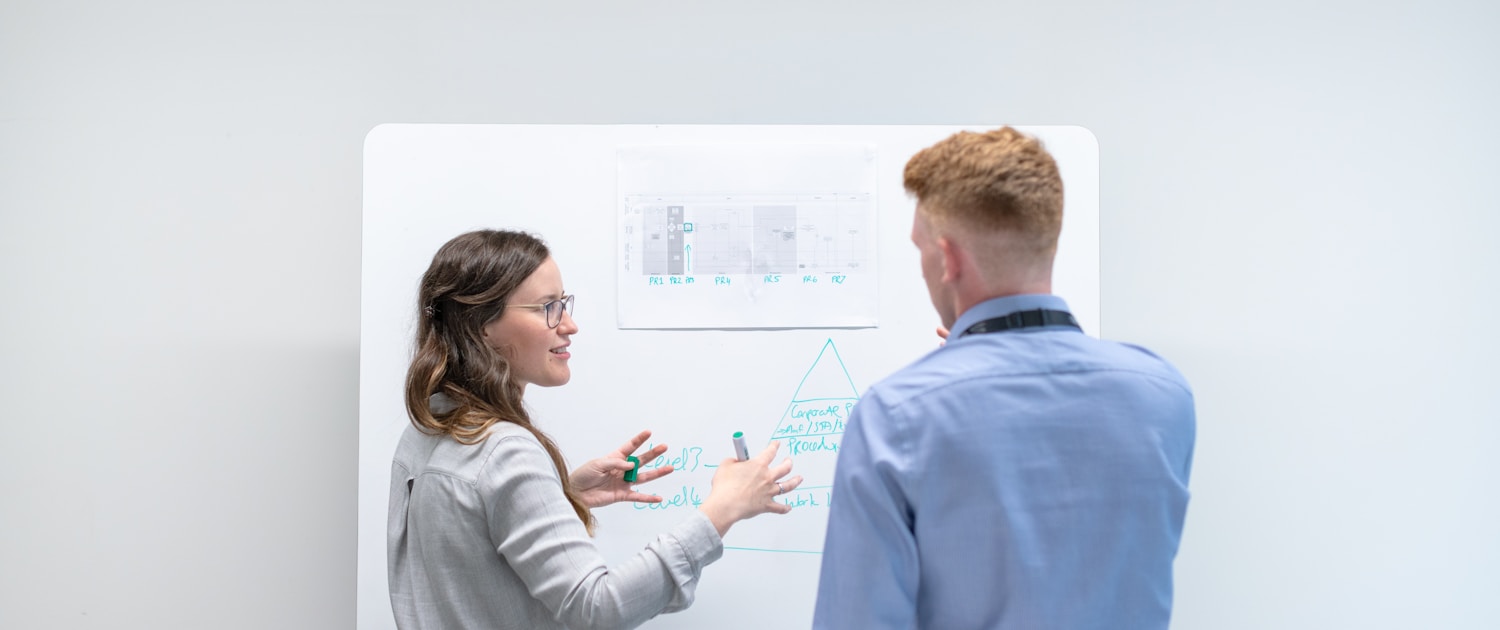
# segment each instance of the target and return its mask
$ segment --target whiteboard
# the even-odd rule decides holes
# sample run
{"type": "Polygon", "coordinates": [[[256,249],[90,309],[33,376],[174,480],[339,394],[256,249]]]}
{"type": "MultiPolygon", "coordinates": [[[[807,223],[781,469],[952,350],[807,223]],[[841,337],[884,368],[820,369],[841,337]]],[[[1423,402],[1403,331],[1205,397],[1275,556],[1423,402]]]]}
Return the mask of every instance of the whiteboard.
{"type": "MultiPolygon", "coordinates": [[[[567,291],[577,295],[570,384],[557,388],[529,387],[526,397],[538,425],[555,438],[572,467],[611,450],[641,429],[651,429],[678,472],[639,488],[667,499],[660,505],[619,504],[598,510],[597,546],[610,563],[620,562],[683,519],[708,492],[714,464],[731,454],[731,433],[744,431],[754,450],[781,435],[783,457],[796,443],[795,471],[808,479],[787,501],[797,505],[788,516],[767,514],[734,526],[726,536],[724,558],[706,568],[692,608],[649,621],[647,628],[804,626],[811,621],[841,422],[861,391],[938,346],[933,312],[909,235],[914,205],[901,186],[904,163],[917,151],[961,129],[984,130],[1000,126],[515,125],[394,125],[377,126],[366,138],[364,153],[357,622],[360,629],[394,628],[387,591],[385,533],[391,456],[407,421],[401,392],[411,350],[417,283],[438,247],[460,233],[479,228],[522,229],[544,237],[560,267],[567,291]],[[818,145],[868,145],[874,153],[878,314],[873,328],[620,329],[616,322],[619,262],[617,164],[623,147],[818,145]]],[[[1075,126],[1016,127],[1043,140],[1060,166],[1067,197],[1053,290],[1066,300],[1088,334],[1100,330],[1098,146],[1090,131],[1075,126]]]]}

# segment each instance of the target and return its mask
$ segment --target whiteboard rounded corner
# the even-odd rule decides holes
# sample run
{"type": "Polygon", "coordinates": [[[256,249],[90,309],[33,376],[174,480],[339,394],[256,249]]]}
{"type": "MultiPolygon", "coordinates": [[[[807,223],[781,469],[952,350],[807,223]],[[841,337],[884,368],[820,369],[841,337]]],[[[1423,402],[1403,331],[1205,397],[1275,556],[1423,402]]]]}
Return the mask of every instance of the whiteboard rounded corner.
{"type": "Polygon", "coordinates": [[[1096,158],[1100,152],[1099,142],[1097,136],[1088,128],[1081,125],[1067,125],[1065,127],[1071,130],[1075,130],[1081,137],[1086,139],[1096,158]]]}
{"type": "Polygon", "coordinates": [[[388,136],[394,133],[396,128],[404,125],[397,123],[380,123],[371,128],[365,135],[363,142],[363,151],[367,160],[371,152],[372,148],[377,147],[382,143],[388,141],[388,136]]]}

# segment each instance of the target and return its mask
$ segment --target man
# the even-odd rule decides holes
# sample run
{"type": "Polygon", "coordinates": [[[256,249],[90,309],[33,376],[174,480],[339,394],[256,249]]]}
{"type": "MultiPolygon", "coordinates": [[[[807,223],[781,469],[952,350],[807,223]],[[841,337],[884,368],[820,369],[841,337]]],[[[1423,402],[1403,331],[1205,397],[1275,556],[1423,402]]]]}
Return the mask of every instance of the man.
{"type": "Polygon", "coordinates": [[[852,412],[839,455],[814,622],[816,628],[1156,629],[1168,627],[1172,598],[1172,564],[1182,532],[1195,428],[1192,391],[1169,363],[1142,348],[1094,339],[1079,330],[1063,299],[1050,294],[1052,267],[1062,221],[1063,189],[1056,163],[1038,142],[1008,127],[986,133],[962,132],[916,154],[905,167],[905,187],[918,201],[911,238],[919,250],[924,278],[948,343],[870,389],[852,412]]]}

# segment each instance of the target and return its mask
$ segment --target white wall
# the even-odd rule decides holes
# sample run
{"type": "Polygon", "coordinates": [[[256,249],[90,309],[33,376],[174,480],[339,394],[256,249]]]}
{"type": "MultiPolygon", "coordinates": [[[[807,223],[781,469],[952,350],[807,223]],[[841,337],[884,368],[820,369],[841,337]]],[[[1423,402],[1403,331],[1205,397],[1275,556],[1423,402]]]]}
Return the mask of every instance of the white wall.
{"type": "Polygon", "coordinates": [[[1500,372],[1492,314],[1500,303],[1496,170],[1500,170],[1500,5],[1485,0],[1418,2],[1025,2],[449,2],[69,3],[10,0],[0,5],[0,423],[0,628],[337,628],[354,626],[361,139],[378,122],[679,123],[964,123],[990,120],[1087,126],[1101,141],[1104,336],[1141,342],[1175,360],[1199,394],[1200,436],[1192,507],[1178,569],[1177,629],[1490,628],[1500,625],[1500,457],[1500,372]]]}

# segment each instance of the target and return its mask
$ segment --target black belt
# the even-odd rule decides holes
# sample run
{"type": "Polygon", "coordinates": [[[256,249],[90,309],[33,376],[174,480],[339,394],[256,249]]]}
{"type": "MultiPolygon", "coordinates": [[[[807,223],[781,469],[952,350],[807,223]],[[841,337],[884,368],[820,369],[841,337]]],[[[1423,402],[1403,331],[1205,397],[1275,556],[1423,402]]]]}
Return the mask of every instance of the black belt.
{"type": "Polygon", "coordinates": [[[1046,309],[1036,309],[1034,310],[1013,312],[1005,316],[981,321],[966,329],[964,334],[979,334],[999,332],[1010,330],[1051,326],[1067,326],[1082,331],[1081,327],[1070,312],[1046,309]]]}

